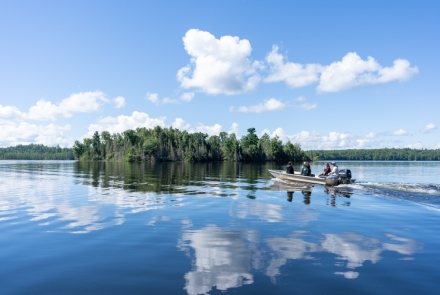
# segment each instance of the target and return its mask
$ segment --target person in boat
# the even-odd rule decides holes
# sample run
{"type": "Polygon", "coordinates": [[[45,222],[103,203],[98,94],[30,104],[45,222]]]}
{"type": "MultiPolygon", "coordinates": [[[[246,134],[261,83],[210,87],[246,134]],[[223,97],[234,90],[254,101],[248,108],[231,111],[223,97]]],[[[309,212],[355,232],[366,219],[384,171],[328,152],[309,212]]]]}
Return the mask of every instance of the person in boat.
{"type": "Polygon", "coordinates": [[[286,169],[286,173],[289,174],[294,174],[294,170],[291,162],[288,162],[286,169]]]}
{"type": "Polygon", "coordinates": [[[332,162],[331,165],[332,169],[331,167],[331,173],[328,175],[338,175],[339,171],[338,167],[335,162],[332,162]]]}
{"type": "Polygon", "coordinates": [[[319,174],[319,177],[323,176],[327,176],[331,173],[331,169],[329,163],[326,163],[324,167],[324,169],[323,173],[319,174]]]}
{"type": "Polygon", "coordinates": [[[305,161],[303,164],[303,167],[301,171],[301,175],[306,176],[310,176],[311,174],[311,170],[310,165],[309,163],[305,161]]]}

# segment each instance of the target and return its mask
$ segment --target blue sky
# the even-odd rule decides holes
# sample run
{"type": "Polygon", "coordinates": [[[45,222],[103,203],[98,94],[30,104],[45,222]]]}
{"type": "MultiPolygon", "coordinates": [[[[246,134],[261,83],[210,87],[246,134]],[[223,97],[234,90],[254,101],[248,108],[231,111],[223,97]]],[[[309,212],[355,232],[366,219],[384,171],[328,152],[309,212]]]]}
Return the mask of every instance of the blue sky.
{"type": "Polygon", "coordinates": [[[440,2],[432,1],[268,1],[1,1],[0,9],[0,146],[33,143],[50,145],[71,146],[75,140],[99,131],[119,132],[144,126],[150,128],[158,125],[213,134],[223,131],[245,135],[248,127],[255,127],[259,136],[263,133],[300,143],[304,149],[372,148],[387,147],[440,148],[439,125],[440,56],[440,2]]]}

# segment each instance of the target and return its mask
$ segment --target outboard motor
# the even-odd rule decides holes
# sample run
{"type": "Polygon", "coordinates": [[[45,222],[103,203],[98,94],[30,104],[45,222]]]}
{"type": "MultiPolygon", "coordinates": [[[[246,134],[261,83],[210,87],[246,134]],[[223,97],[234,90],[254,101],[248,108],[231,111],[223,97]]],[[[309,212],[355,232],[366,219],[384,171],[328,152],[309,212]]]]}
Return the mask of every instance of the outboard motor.
{"type": "Polygon", "coordinates": [[[325,185],[330,186],[336,186],[340,184],[339,179],[339,177],[335,175],[332,175],[325,178],[325,185]]]}
{"type": "Polygon", "coordinates": [[[339,170],[338,178],[339,182],[339,184],[349,184],[351,183],[350,179],[351,180],[352,175],[350,170],[348,169],[341,169],[343,170],[339,170]]]}

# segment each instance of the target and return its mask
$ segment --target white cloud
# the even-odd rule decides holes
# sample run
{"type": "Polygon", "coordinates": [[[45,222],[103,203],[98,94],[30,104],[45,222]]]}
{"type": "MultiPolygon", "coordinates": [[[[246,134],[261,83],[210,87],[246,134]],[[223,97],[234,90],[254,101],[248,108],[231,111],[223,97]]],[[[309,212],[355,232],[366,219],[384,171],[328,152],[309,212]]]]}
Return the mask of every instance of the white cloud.
{"type": "Polygon", "coordinates": [[[71,146],[73,140],[66,139],[64,133],[71,129],[70,125],[59,126],[54,124],[44,125],[37,125],[24,122],[17,123],[10,121],[2,121],[0,124],[0,146],[14,146],[18,144],[42,144],[50,146],[58,145],[63,146],[71,146]]]}
{"type": "Polygon", "coordinates": [[[202,31],[196,29],[192,29],[187,32],[183,38],[184,48],[191,57],[190,64],[180,69],[177,74],[177,78],[180,83],[182,88],[196,88],[208,94],[225,94],[229,95],[233,94],[242,93],[254,89],[258,84],[260,79],[255,70],[261,65],[257,62],[252,63],[248,57],[250,56],[252,49],[249,41],[245,39],[240,40],[239,37],[223,36],[219,39],[208,32],[202,31]]]}
{"type": "Polygon", "coordinates": [[[359,142],[358,143],[358,147],[360,148],[363,148],[367,146],[370,141],[369,139],[359,139],[355,141],[359,142]]]}
{"type": "Polygon", "coordinates": [[[393,134],[398,136],[407,135],[408,135],[408,134],[407,130],[401,129],[399,129],[395,131],[394,130],[393,134]]]}
{"type": "Polygon", "coordinates": [[[402,59],[398,59],[393,62],[393,66],[389,67],[383,67],[372,57],[368,57],[367,60],[363,60],[354,52],[349,52],[343,57],[341,61],[334,62],[327,66],[318,64],[302,64],[290,62],[278,52],[278,46],[273,46],[272,50],[266,57],[266,61],[269,66],[269,74],[264,80],[264,82],[279,82],[283,81],[287,85],[294,88],[306,86],[319,81],[317,89],[320,92],[336,92],[347,89],[360,86],[382,84],[397,80],[402,81],[410,79],[414,74],[418,73],[418,67],[410,67],[409,61],[402,59]]]}
{"type": "Polygon", "coordinates": [[[369,132],[366,136],[365,134],[365,138],[370,139],[376,137],[376,133],[372,132],[369,132]]]}
{"type": "Polygon", "coordinates": [[[356,148],[363,147],[369,142],[363,139],[348,133],[331,132],[327,135],[321,133],[316,131],[308,132],[310,131],[302,131],[298,133],[291,135],[286,134],[282,128],[277,128],[271,135],[268,129],[263,130],[272,137],[278,136],[280,140],[282,140],[285,144],[288,140],[293,143],[300,143],[303,149],[322,149],[345,148],[356,148]],[[362,141],[356,141],[360,139],[362,141]]]}
{"type": "MultiPolygon", "coordinates": [[[[251,113],[259,113],[269,111],[283,110],[286,106],[284,103],[274,98],[270,98],[269,100],[264,101],[264,103],[260,103],[256,105],[248,106],[249,107],[243,106],[239,107],[235,110],[238,112],[251,113]]],[[[229,110],[232,111],[236,109],[233,107],[229,110]]]]}
{"type": "Polygon", "coordinates": [[[73,116],[74,113],[85,113],[98,111],[103,103],[107,103],[110,101],[106,98],[105,94],[99,91],[89,92],[75,93],[62,100],[58,105],[43,99],[38,101],[34,106],[30,107],[28,113],[21,112],[17,108],[9,106],[4,106],[0,105],[0,119],[13,120],[19,121],[28,119],[31,120],[51,120],[53,121],[60,117],[68,118],[73,116]]]}
{"type": "Polygon", "coordinates": [[[316,102],[315,104],[303,103],[303,104],[295,106],[295,108],[305,110],[311,110],[317,107],[317,106],[316,102]]]}
{"type": "Polygon", "coordinates": [[[25,114],[19,111],[16,107],[8,106],[2,106],[0,103],[0,119],[11,120],[22,120],[25,116],[25,114]]]}
{"type": "Polygon", "coordinates": [[[288,61],[286,57],[279,53],[279,47],[274,45],[263,62],[257,61],[252,62],[250,57],[252,48],[248,40],[230,36],[224,36],[218,39],[211,33],[194,29],[190,29],[183,38],[184,48],[191,57],[189,64],[178,71],[177,78],[183,88],[195,88],[209,94],[224,94],[231,95],[246,92],[257,87],[260,81],[260,73],[267,67],[269,71],[263,81],[267,83],[278,82],[283,82],[291,88],[304,87],[314,83],[318,83],[317,92],[336,92],[354,87],[387,83],[393,81],[404,81],[410,79],[413,75],[418,73],[418,67],[411,67],[409,61],[405,59],[395,59],[392,66],[386,67],[381,66],[372,56],[364,60],[355,52],[349,52],[340,60],[327,65],[323,65],[316,63],[303,64],[288,61]]]}
{"type": "Polygon", "coordinates": [[[395,80],[402,81],[406,80],[418,72],[418,67],[410,67],[410,63],[406,60],[402,59],[395,60],[393,67],[383,67],[372,57],[368,57],[367,60],[363,60],[354,52],[349,52],[343,57],[341,61],[331,63],[330,65],[322,68],[319,84],[317,88],[318,92],[335,92],[359,86],[380,84],[390,82],[395,80]]]}
{"type": "Polygon", "coordinates": [[[438,149],[440,149],[440,143],[435,147],[438,149]]]}
{"type": "MultiPolygon", "coordinates": [[[[326,134],[316,131],[303,131],[292,134],[288,134],[281,128],[277,128],[272,132],[265,128],[261,133],[261,137],[265,132],[272,137],[278,136],[280,140],[285,143],[289,141],[293,143],[299,143],[304,150],[331,149],[342,149],[387,148],[414,148],[418,149],[425,148],[430,148],[429,144],[419,142],[413,143],[407,143],[393,136],[393,133],[388,132],[382,133],[377,133],[371,132],[365,135],[359,135],[346,132],[338,132],[334,131],[326,134]],[[382,135],[391,136],[392,139],[377,138],[377,135],[382,135]]],[[[404,133],[398,130],[398,133],[404,133]]],[[[439,144],[436,148],[440,148],[439,144]]]]}
{"type": "Polygon", "coordinates": [[[115,107],[117,108],[121,108],[125,107],[125,98],[121,96],[117,96],[119,97],[114,98],[115,107]]]}
{"type": "Polygon", "coordinates": [[[222,126],[218,124],[211,126],[204,125],[200,123],[198,123],[196,128],[197,132],[200,132],[208,134],[210,136],[214,135],[218,135],[221,132],[222,126]]]}
{"type": "Polygon", "coordinates": [[[160,102],[159,98],[157,93],[147,93],[146,95],[146,99],[155,104],[158,105],[160,102]]]}
{"type": "Polygon", "coordinates": [[[260,137],[264,135],[265,134],[271,135],[270,134],[270,133],[269,129],[266,129],[266,128],[262,130],[260,134],[260,137]]]}
{"type": "Polygon", "coordinates": [[[178,103],[178,100],[176,99],[172,99],[168,97],[164,97],[166,98],[162,99],[162,103],[165,104],[174,103],[178,103]]]}
{"type": "Polygon", "coordinates": [[[153,103],[157,106],[161,104],[176,104],[180,102],[178,101],[190,102],[194,96],[194,93],[191,92],[185,93],[178,99],[175,99],[167,97],[160,99],[158,94],[156,93],[148,93],[147,91],[146,98],[147,100],[153,103]]]}
{"type": "Polygon", "coordinates": [[[129,129],[135,129],[139,127],[152,128],[158,126],[165,127],[165,121],[166,117],[152,118],[146,113],[134,111],[131,116],[122,115],[115,117],[107,117],[101,118],[94,124],[90,124],[88,128],[88,132],[86,137],[91,137],[95,131],[101,132],[103,131],[107,131],[111,133],[121,133],[129,129]]]}
{"type": "Polygon", "coordinates": [[[420,149],[427,148],[428,146],[423,144],[419,142],[413,144],[409,144],[405,147],[409,148],[414,149],[420,149]]]}
{"type": "Polygon", "coordinates": [[[64,99],[57,105],[49,101],[43,100],[38,101],[36,105],[31,107],[26,115],[26,119],[37,120],[56,120],[57,117],[63,117],[68,118],[73,116],[73,113],[85,113],[98,111],[103,103],[108,103],[109,101],[103,92],[97,91],[89,92],[75,93],[64,99]]]}
{"type": "Polygon", "coordinates": [[[426,125],[421,131],[423,133],[429,133],[437,129],[436,125],[432,123],[430,123],[426,125]]]}
{"type": "Polygon", "coordinates": [[[192,92],[186,92],[188,93],[183,93],[180,98],[183,101],[190,102],[194,97],[194,93],[192,92]]]}
{"type": "Polygon", "coordinates": [[[190,130],[191,125],[187,123],[181,118],[176,118],[174,122],[172,123],[172,127],[176,129],[182,130],[190,130]]]}
{"type": "Polygon", "coordinates": [[[264,82],[277,82],[284,81],[286,85],[296,88],[297,87],[303,87],[318,81],[321,68],[320,64],[308,64],[304,65],[296,63],[284,61],[286,60],[278,51],[278,46],[274,45],[271,52],[266,56],[266,61],[269,65],[270,71],[269,75],[264,79],[264,82]]]}
{"type": "Polygon", "coordinates": [[[300,101],[298,102],[305,101],[306,100],[304,96],[301,96],[297,98],[296,97],[295,101],[300,101]]]}
{"type": "Polygon", "coordinates": [[[234,133],[237,137],[238,135],[238,127],[239,127],[238,123],[234,122],[231,127],[228,133],[230,134],[234,133]]]}

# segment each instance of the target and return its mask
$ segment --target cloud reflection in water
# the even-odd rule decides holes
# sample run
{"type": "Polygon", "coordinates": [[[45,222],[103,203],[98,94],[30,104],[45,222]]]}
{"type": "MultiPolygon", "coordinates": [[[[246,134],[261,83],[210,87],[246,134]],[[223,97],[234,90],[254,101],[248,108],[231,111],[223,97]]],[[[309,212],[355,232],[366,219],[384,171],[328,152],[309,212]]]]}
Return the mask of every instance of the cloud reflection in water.
{"type": "Polygon", "coordinates": [[[249,243],[258,243],[258,232],[251,230],[227,230],[219,228],[215,226],[210,226],[199,230],[185,231],[182,236],[179,247],[183,250],[190,248],[194,249],[195,255],[194,270],[185,274],[186,283],[185,288],[190,295],[205,294],[211,290],[214,286],[219,290],[225,291],[230,288],[236,288],[246,284],[253,284],[253,276],[250,272],[252,251],[249,247],[249,243]]]}
{"type": "Polygon", "coordinates": [[[337,271],[333,274],[340,275],[347,279],[357,279],[360,274],[355,269],[363,266],[364,262],[369,261],[374,264],[381,260],[381,252],[386,251],[392,251],[404,255],[406,259],[420,249],[421,245],[412,239],[403,238],[389,234],[384,235],[392,242],[383,242],[378,239],[366,237],[357,233],[328,234],[314,235],[306,231],[296,231],[289,234],[285,237],[274,237],[265,239],[261,241],[259,232],[255,230],[233,230],[223,229],[216,226],[210,226],[197,230],[189,230],[187,225],[192,223],[185,219],[182,236],[178,243],[178,248],[191,257],[193,252],[193,270],[183,275],[186,281],[185,290],[191,295],[208,293],[215,287],[219,290],[226,291],[227,289],[240,287],[254,282],[253,272],[261,270],[275,283],[275,277],[281,274],[280,268],[290,260],[320,259],[318,253],[334,253],[336,261],[345,261],[345,263],[336,263],[335,266],[346,267],[347,271],[337,271]]]}

